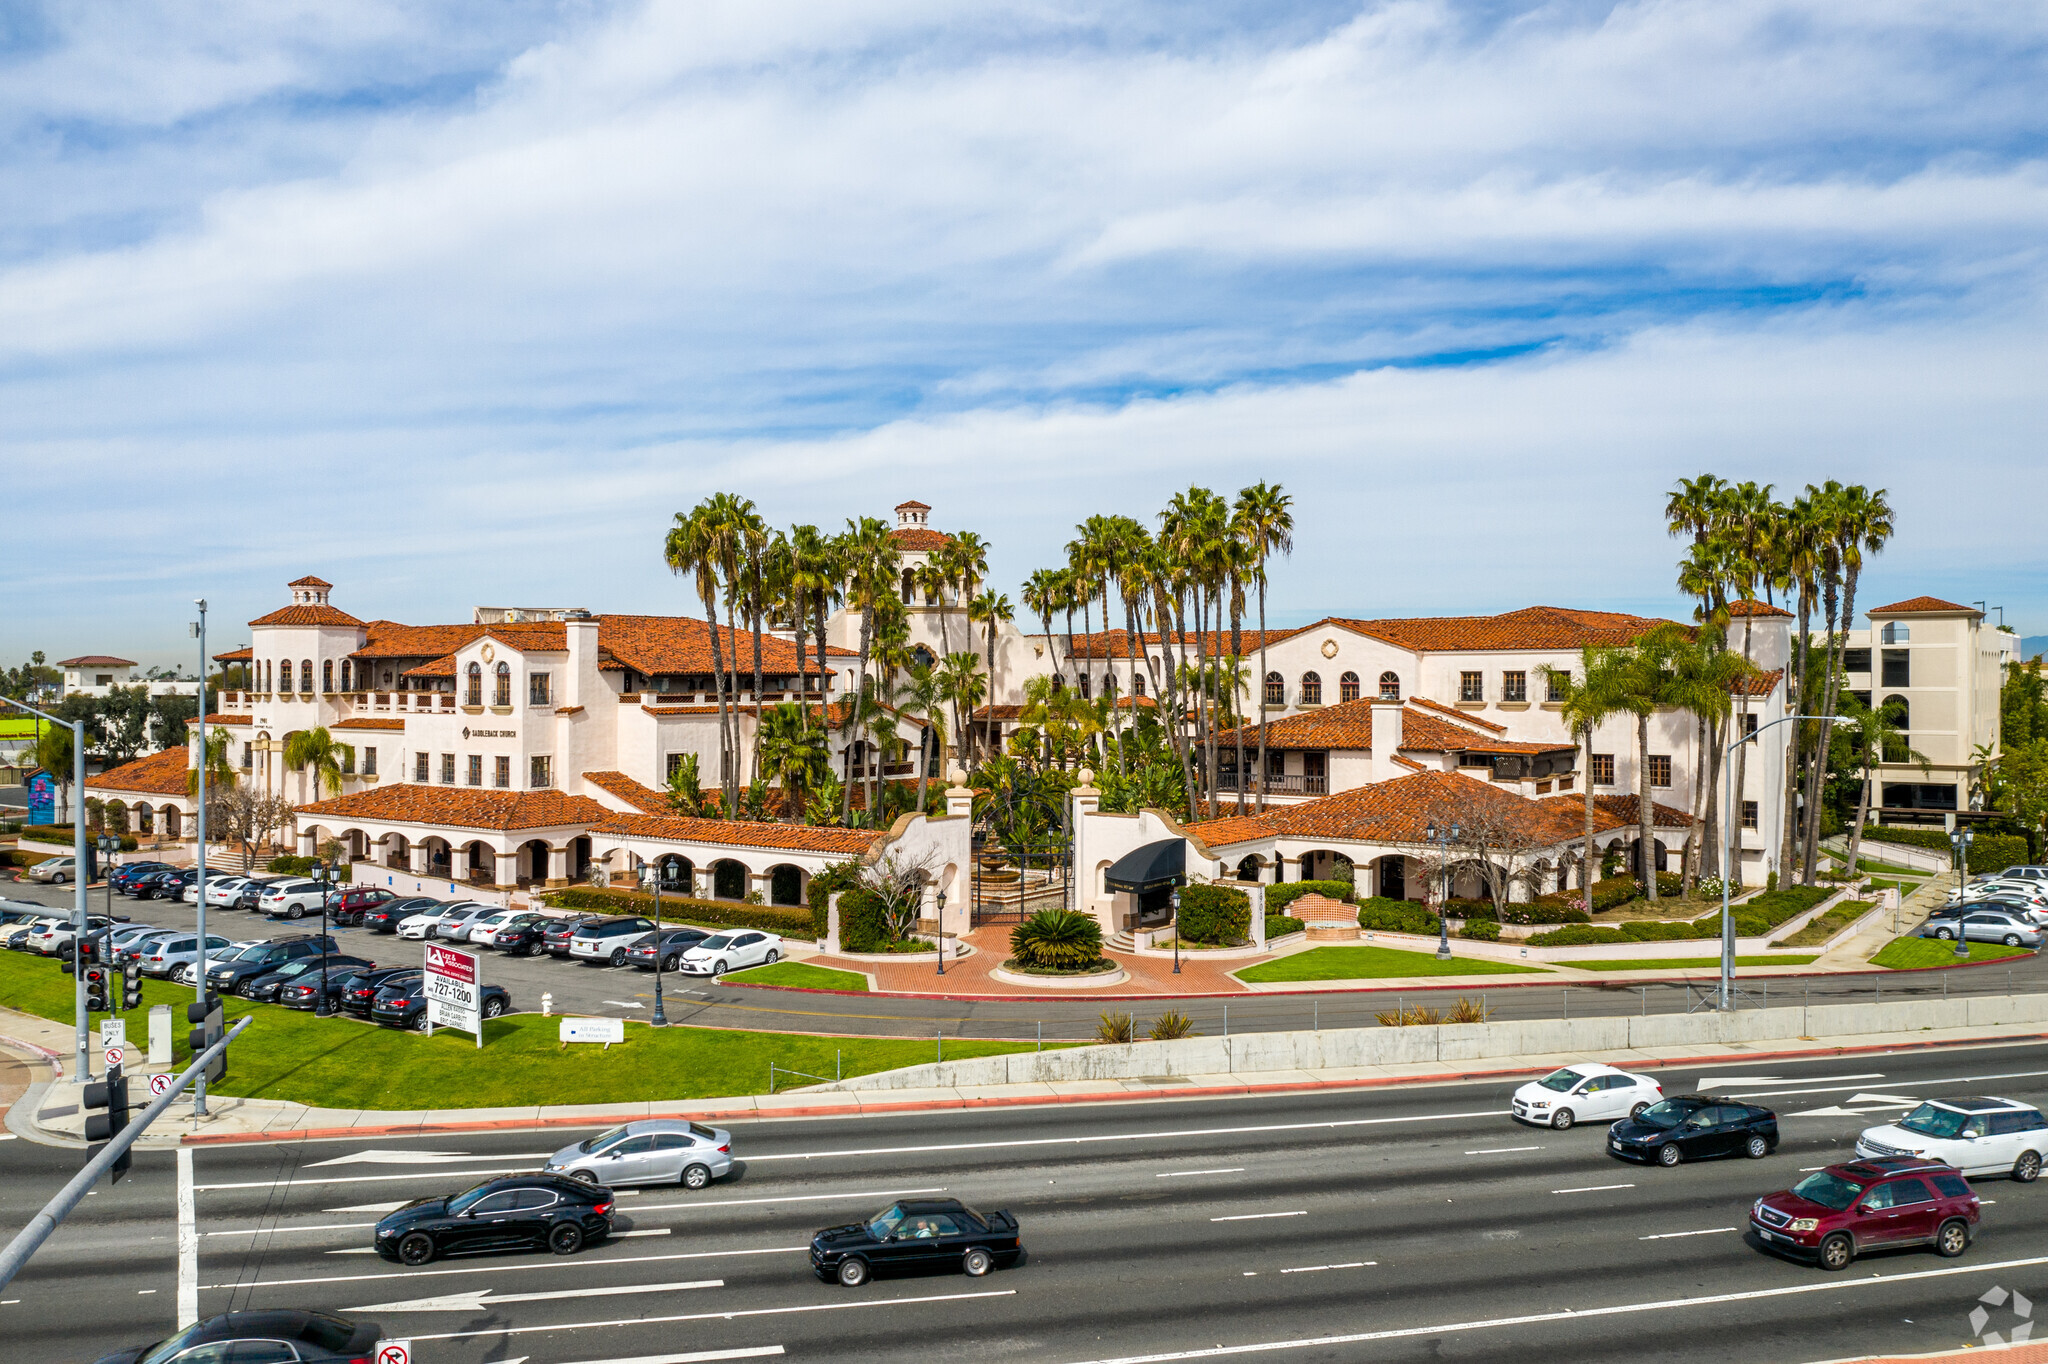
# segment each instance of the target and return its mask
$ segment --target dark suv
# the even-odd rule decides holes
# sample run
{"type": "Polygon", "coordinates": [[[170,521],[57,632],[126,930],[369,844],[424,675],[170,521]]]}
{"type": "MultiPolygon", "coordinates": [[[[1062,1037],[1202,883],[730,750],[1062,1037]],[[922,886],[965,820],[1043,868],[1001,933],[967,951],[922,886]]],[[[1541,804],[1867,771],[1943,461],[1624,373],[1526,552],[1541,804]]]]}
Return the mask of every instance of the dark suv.
{"type": "MultiPolygon", "coordinates": [[[[424,971],[412,975],[394,977],[376,992],[368,1014],[372,1021],[387,1026],[406,1029],[425,1028],[426,1004],[424,993],[424,971]]],[[[501,986],[481,983],[478,987],[479,1007],[483,1019],[494,1019],[511,1010],[509,993],[501,986]]]]}
{"type": "Polygon", "coordinates": [[[342,983],[338,997],[339,1007],[350,1014],[368,1018],[377,993],[387,985],[407,984],[406,977],[417,979],[423,974],[421,967],[404,967],[379,966],[358,970],[342,983]]]}
{"type": "Polygon", "coordinates": [[[347,887],[330,896],[327,907],[330,922],[342,926],[361,925],[367,912],[399,899],[394,891],[377,887],[347,887]]]}
{"type": "Polygon", "coordinates": [[[542,941],[545,950],[550,956],[567,957],[570,953],[571,939],[586,925],[597,922],[605,916],[592,913],[581,913],[556,919],[546,925],[542,941]]]}
{"type": "MultiPolygon", "coordinates": [[[[321,952],[323,939],[316,935],[304,934],[272,938],[266,946],[230,960],[214,962],[207,971],[208,989],[226,993],[235,992],[243,983],[272,972],[289,962],[305,956],[317,956],[321,952]]],[[[331,935],[324,939],[326,952],[333,955],[339,949],[331,935]]]]}
{"type": "Polygon", "coordinates": [[[1760,1242],[1772,1251],[1815,1262],[1826,1271],[1842,1270],[1859,1254],[1876,1249],[1931,1245],[1942,1257],[1959,1257],[1967,1248],[1980,1218],[1978,1198],[1960,1172],[1944,1163],[1913,1157],[1889,1157],[1830,1166],[1807,1177],[1790,1189],[1761,1197],[1752,1207],[1749,1225],[1760,1242]]]}
{"type": "Polygon", "coordinates": [[[368,930],[388,934],[395,934],[399,924],[406,917],[432,909],[443,902],[432,897],[416,896],[389,900],[365,910],[361,918],[360,926],[368,930]]]}
{"type": "Polygon", "coordinates": [[[237,910],[254,912],[258,907],[262,893],[268,886],[289,878],[278,875],[251,876],[237,891],[232,907],[237,910]]]}
{"type": "MultiPolygon", "coordinates": [[[[234,988],[242,997],[277,1003],[285,986],[320,979],[323,959],[329,978],[330,998],[345,976],[375,964],[364,958],[330,953],[323,958],[317,954],[302,956],[286,962],[263,974],[241,980],[234,988]]],[[[312,1008],[315,1002],[309,994],[305,1007],[312,1008]]]]}

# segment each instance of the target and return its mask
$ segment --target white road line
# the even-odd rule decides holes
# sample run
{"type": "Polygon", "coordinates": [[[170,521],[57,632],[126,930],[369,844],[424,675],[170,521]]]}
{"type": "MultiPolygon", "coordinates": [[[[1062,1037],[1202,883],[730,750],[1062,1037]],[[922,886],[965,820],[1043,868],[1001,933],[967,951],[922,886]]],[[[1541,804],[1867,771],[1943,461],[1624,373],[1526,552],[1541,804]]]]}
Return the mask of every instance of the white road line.
{"type": "Polygon", "coordinates": [[[2048,1264],[2048,1256],[1851,1279],[1837,1279],[1725,1294],[1625,1304],[1351,1334],[1266,1342],[1090,1360],[1080,1364],[1169,1364],[1179,1361],[1306,1349],[1592,1318],[1709,1306],[1976,1273],[1983,1273],[2048,1264]]]}
{"type": "Polygon", "coordinates": [[[1517,1153],[1545,1149],[1539,1145],[1531,1145],[1508,1148],[1486,1148],[1465,1151],[1464,1155],[1471,1156],[1486,1154],[1517,1153]]]}
{"type": "MultiPolygon", "coordinates": [[[[1939,1085],[1951,1086],[2014,1078],[2037,1078],[2048,1074],[2048,1070],[2028,1071],[1907,1081],[1908,1087],[1921,1088],[1939,1085]]],[[[1861,1088],[1861,1086],[1843,1084],[1820,1087],[1748,1092],[1727,1096],[1744,1099],[1813,1093],[1836,1092],[1843,1089],[1861,1088]]],[[[1843,1079],[1880,1079],[1885,1077],[1880,1074],[1862,1077],[1833,1077],[1843,1079]]]]}
{"type": "Polygon", "coordinates": [[[1235,1215],[1210,1218],[1211,1222],[1222,1222],[1242,1220],[1258,1220],[1306,1215],[1305,1209],[1296,1211],[1258,1214],[1235,1215]]]}
{"type": "Polygon", "coordinates": [[[497,1327],[481,1330],[425,1335],[416,1333],[409,1338],[415,1341],[504,1336],[549,1331],[610,1328],[709,1320],[732,1320],[738,1318],[910,1305],[1015,1296],[1017,1290],[990,1290],[912,1298],[862,1300],[771,1308],[743,1309],[680,1315],[513,1327],[497,1327]]]}
{"type": "Polygon", "coordinates": [[[326,1254],[333,1255],[359,1255],[376,1254],[375,1247],[354,1247],[327,1251],[326,1254]]]}
{"type": "Polygon", "coordinates": [[[1346,1263],[1283,1269],[1282,1274],[1317,1272],[1332,1270],[1375,1266],[1377,1262],[1350,1262],[1346,1263]]]}
{"type": "Polygon", "coordinates": [[[1638,1238],[1640,1240],[1671,1239],[1737,1231],[1735,1227],[1718,1228],[1643,1236],[1638,1238]]]}
{"type": "Polygon", "coordinates": [[[406,1205],[407,1199],[385,1202],[364,1204],[322,1209],[321,1211],[331,1214],[358,1213],[370,1212],[375,1213],[384,1213],[394,1211],[406,1205]]]}
{"type": "Polygon", "coordinates": [[[552,1152],[530,1153],[474,1154],[466,1152],[414,1152],[381,1148],[372,1148],[309,1164],[303,1168],[311,1169],[352,1164],[447,1164],[468,1160],[503,1161],[546,1160],[552,1152]]]}
{"type": "Polygon", "coordinates": [[[659,1229],[637,1230],[620,1232],[616,1231],[609,1233],[606,1239],[612,1240],[635,1237],[667,1236],[672,1234],[674,1228],[661,1228],[659,1229]]]}
{"type": "Polygon", "coordinates": [[[197,1234],[193,1177],[193,1147],[180,1146],[176,1154],[176,1196],[178,1264],[177,1273],[177,1325],[181,1329],[198,1322],[197,1234]]]}
{"type": "Polygon", "coordinates": [[[947,1186],[876,1191],[860,1191],[832,1194],[769,1197],[753,1199],[720,1200],[651,1205],[636,1205],[635,1214],[655,1211],[782,1203],[801,1201],[829,1201],[851,1199],[891,1198],[909,1195],[944,1193],[947,1186]]]}
{"type": "Polygon", "coordinates": [[[1637,1187],[1632,1183],[1625,1183],[1601,1186],[1589,1186],[1552,1190],[1552,1194],[1568,1194],[1584,1192],[1605,1191],[1637,1187]]]}
{"type": "Polygon", "coordinates": [[[617,1359],[582,1361],[575,1364],[709,1364],[713,1361],[748,1359],[784,1355],[784,1348],[780,1345],[752,1347],[617,1359]]]}
{"type": "Polygon", "coordinates": [[[202,1285],[201,1291],[259,1288],[334,1283],[409,1280],[425,1277],[582,1268],[601,1268],[672,1261],[808,1252],[808,1245],[804,1246],[678,1253],[605,1259],[586,1256],[540,1263],[508,1263],[470,1267],[386,1272],[385,1273],[234,1282],[202,1285]]]}
{"type": "Polygon", "coordinates": [[[1218,1175],[1244,1172],[1244,1167],[1234,1167],[1226,1169],[1219,1169],[1160,1173],[1154,1176],[1160,1178],[1167,1178],[1218,1175]]]}
{"type": "Polygon", "coordinates": [[[358,1229],[375,1227],[375,1221],[343,1224],[319,1224],[304,1226],[282,1226],[247,1228],[203,1232],[198,1234],[204,1237],[282,1234],[344,1229],[358,1229]]]}
{"type": "Polygon", "coordinates": [[[500,1295],[489,1288],[431,1298],[404,1300],[341,1309],[348,1312],[478,1312],[503,1304],[657,1292],[670,1292],[724,1287],[723,1279],[637,1285],[623,1285],[500,1295]]]}
{"type": "Polygon", "coordinates": [[[221,1183],[195,1186],[198,1191],[213,1191],[254,1188],[291,1188],[363,1182],[383,1182],[404,1180],[441,1179],[449,1180],[467,1177],[488,1178],[520,1173],[516,1170],[490,1169],[450,1170],[437,1167],[407,1173],[364,1176],[337,1176],[314,1179],[282,1179],[221,1183]]]}

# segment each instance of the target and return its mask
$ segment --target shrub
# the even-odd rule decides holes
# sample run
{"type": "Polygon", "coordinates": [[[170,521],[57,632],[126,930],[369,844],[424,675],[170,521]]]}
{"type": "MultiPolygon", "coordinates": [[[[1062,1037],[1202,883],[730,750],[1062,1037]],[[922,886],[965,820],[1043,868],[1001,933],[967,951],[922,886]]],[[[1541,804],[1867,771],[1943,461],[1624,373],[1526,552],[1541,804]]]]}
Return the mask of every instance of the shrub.
{"type": "Polygon", "coordinates": [[[1591,889],[1591,910],[1596,913],[1617,907],[1640,897],[1642,890],[1640,885],[1633,877],[1623,876],[1595,881],[1591,889]]]}
{"type": "Polygon", "coordinates": [[[889,940],[885,907],[880,897],[866,887],[856,886],[842,893],[840,903],[840,940],[842,949],[851,952],[880,952],[887,947],[889,940]]]}
{"type": "MultiPolygon", "coordinates": [[[[274,874],[304,876],[309,874],[316,858],[286,855],[273,858],[266,863],[266,870],[274,874]]],[[[333,880],[342,883],[349,883],[352,879],[353,865],[345,863],[333,870],[333,880]]]]}
{"type": "Polygon", "coordinates": [[[1496,942],[1500,940],[1500,925],[1496,921],[1484,919],[1469,920],[1459,934],[1461,938],[1477,941],[1496,942]]]}
{"type": "Polygon", "coordinates": [[[1569,898],[1559,901],[1540,899],[1522,903],[1510,903],[1501,916],[1501,922],[1512,924],[1548,924],[1589,922],[1590,915],[1569,898]]]}
{"type": "Polygon", "coordinates": [[[1313,893],[1320,894],[1348,903],[1355,903],[1355,884],[1349,880],[1311,880],[1266,886],[1264,896],[1268,914],[1277,914],[1302,895],[1313,893]]]}
{"type": "Polygon", "coordinates": [[[1435,934],[1439,932],[1439,920],[1418,903],[1384,897],[1371,897],[1360,905],[1359,923],[1362,928],[1384,931],[1435,934]]]}
{"type": "Polygon", "coordinates": [[[807,889],[807,898],[811,913],[813,938],[822,942],[829,932],[829,898],[832,893],[846,891],[858,885],[858,864],[844,861],[830,866],[812,876],[807,889]]]}
{"type": "MultiPolygon", "coordinates": [[[[690,897],[665,894],[660,899],[661,920],[759,929],[803,940],[811,935],[811,916],[801,907],[757,907],[733,902],[702,900],[690,897]]],[[[543,892],[542,901],[552,907],[593,910],[611,914],[634,913],[654,917],[655,897],[647,892],[591,887],[573,887],[543,892]]]]}
{"type": "Polygon", "coordinates": [[[1135,1027],[1131,1014],[1118,1012],[1100,1014],[1097,1033],[1098,1041],[1105,1043],[1128,1043],[1135,1039],[1135,1027]]]}
{"type": "Polygon", "coordinates": [[[1207,885],[1192,885],[1181,889],[1177,930],[1184,941],[1213,944],[1244,942],[1249,937],[1250,898],[1244,891],[1231,887],[1207,885]]]}
{"type": "MultiPolygon", "coordinates": [[[[2025,836],[1988,834],[1979,832],[1974,835],[1968,856],[1969,869],[1974,873],[2000,872],[2011,866],[2027,863],[2030,859],[2025,836]]],[[[1864,837],[1948,854],[1953,867],[1953,851],[1947,833],[1941,830],[1866,826],[1864,837]]]]}
{"type": "Polygon", "coordinates": [[[33,841],[71,845],[74,837],[74,828],[70,825],[23,825],[18,831],[21,838],[33,841]]]}
{"type": "Polygon", "coordinates": [[[1496,917],[1495,905],[1491,899],[1474,899],[1450,898],[1444,901],[1445,912],[1452,917],[1492,919],[1496,917]]]}
{"type": "Polygon", "coordinates": [[[1198,1035],[1191,1021],[1184,1013],[1177,1010],[1170,1010],[1157,1017],[1147,1035],[1153,1040],[1178,1040],[1198,1035]]]}
{"type": "Polygon", "coordinates": [[[1481,1002],[1464,997],[1460,997],[1448,1016],[1447,1021],[1455,1023],[1482,1023],[1487,1021],[1492,1011],[1481,1002]]]}
{"type": "Polygon", "coordinates": [[[1302,920],[1289,916],[1268,914],[1266,918],[1266,936],[1269,941],[1287,934],[1305,931],[1305,924],[1302,920]]]}
{"type": "Polygon", "coordinates": [[[1037,911],[1011,930],[1012,957],[1020,966],[1043,970],[1083,970],[1093,967],[1102,957],[1102,940],[1100,926],[1094,916],[1061,908],[1037,911]]]}
{"type": "Polygon", "coordinates": [[[1441,1012],[1437,1009],[1418,1006],[1411,1006],[1393,1010],[1376,1012],[1375,1017],[1381,1025],[1390,1027],[1435,1025],[1443,1021],[1441,1012]]]}

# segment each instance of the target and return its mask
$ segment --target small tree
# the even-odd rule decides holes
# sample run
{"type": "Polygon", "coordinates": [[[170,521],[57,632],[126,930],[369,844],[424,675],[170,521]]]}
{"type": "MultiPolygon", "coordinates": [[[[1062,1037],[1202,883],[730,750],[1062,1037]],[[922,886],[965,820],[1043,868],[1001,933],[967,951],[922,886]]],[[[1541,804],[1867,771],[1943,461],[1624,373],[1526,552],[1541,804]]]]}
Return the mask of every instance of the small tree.
{"type": "Polygon", "coordinates": [[[881,903],[885,926],[891,940],[901,940],[914,932],[923,905],[926,886],[932,881],[938,858],[936,851],[929,851],[915,858],[893,849],[875,861],[862,863],[860,870],[860,884],[875,895],[881,903]]]}
{"type": "Polygon", "coordinates": [[[273,832],[291,822],[294,817],[293,805],[285,798],[267,793],[245,784],[209,789],[207,811],[210,835],[239,844],[246,862],[252,856],[255,847],[267,841],[273,832]]]}
{"type": "MultiPolygon", "coordinates": [[[[1525,803],[1510,797],[1459,802],[1440,800],[1433,802],[1428,815],[1439,829],[1455,826],[1458,835],[1447,844],[1452,868],[1468,864],[1476,870],[1494,906],[1496,920],[1504,916],[1516,885],[1528,885],[1534,878],[1533,859],[1537,853],[1562,841],[1557,832],[1545,826],[1533,810],[1521,808],[1525,803]]],[[[1433,864],[1432,888],[1438,884],[1444,868],[1440,861],[1433,864]]],[[[1506,795],[1489,791],[1488,797],[1506,795]]]]}
{"type": "Polygon", "coordinates": [[[105,804],[103,808],[104,825],[109,833],[120,836],[126,836],[130,831],[129,808],[125,802],[117,798],[105,804]]]}

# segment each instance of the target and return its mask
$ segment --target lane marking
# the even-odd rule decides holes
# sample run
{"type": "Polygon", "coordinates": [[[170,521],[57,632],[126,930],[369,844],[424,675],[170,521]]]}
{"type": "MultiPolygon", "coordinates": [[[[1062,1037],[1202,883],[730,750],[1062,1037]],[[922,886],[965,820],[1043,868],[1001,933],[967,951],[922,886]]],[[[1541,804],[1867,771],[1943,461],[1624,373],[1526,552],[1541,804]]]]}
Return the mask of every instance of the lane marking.
{"type": "Polygon", "coordinates": [[[471,1160],[504,1161],[548,1158],[552,1153],[509,1153],[501,1155],[425,1151],[414,1152],[384,1148],[372,1148],[309,1164],[303,1168],[311,1169],[356,1164],[442,1164],[471,1160]]]}
{"type": "Polygon", "coordinates": [[[235,1229],[203,1232],[198,1234],[207,1237],[296,1233],[342,1229],[375,1228],[375,1222],[341,1224],[321,1224],[291,1227],[282,1226],[235,1229]]]}
{"type": "Polygon", "coordinates": [[[1508,1148],[1486,1148],[1464,1151],[1465,1156],[1473,1156],[1485,1154],[1517,1153],[1545,1149],[1539,1145],[1530,1145],[1508,1148]]]}
{"type": "Polygon", "coordinates": [[[1351,1262],[1347,1263],[1283,1269],[1279,1272],[1283,1274],[1318,1272],[1333,1270],[1375,1266],[1377,1262],[1351,1262]]]}
{"type": "Polygon", "coordinates": [[[1306,1215],[1305,1209],[1296,1211],[1256,1214],[1250,1214],[1213,1217],[1209,1220],[1213,1222],[1222,1222],[1242,1220],[1258,1220],[1274,1218],[1281,1218],[1306,1215]]]}
{"type": "Polygon", "coordinates": [[[359,1247],[331,1250],[324,1253],[331,1255],[355,1255],[376,1254],[375,1247],[359,1247]]]}
{"type": "Polygon", "coordinates": [[[759,1358],[784,1355],[784,1348],[780,1345],[759,1347],[748,1347],[665,1355],[574,1362],[577,1364],[709,1364],[713,1361],[759,1358]]]}
{"type": "Polygon", "coordinates": [[[202,1291],[351,1282],[369,1282],[469,1274],[570,1269],[584,1267],[599,1268],[683,1260],[808,1252],[809,1246],[799,1246],[682,1253],[600,1259],[585,1257],[547,1263],[512,1263],[455,1268],[387,1272],[375,1274],[326,1276],[273,1280],[243,1281],[202,1285],[202,1291]]]}
{"type": "Polygon", "coordinates": [[[649,1205],[637,1205],[640,1213],[669,1210],[784,1203],[799,1201],[829,1201],[846,1199],[889,1198],[917,1194],[944,1193],[947,1186],[830,1194],[789,1196],[649,1205]]]}
{"type": "Polygon", "coordinates": [[[1379,1331],[1097,1359],[1080,1364],[1169,1364],[1178,1361],[1305,1349],[1564,1321],[1717,1305],[1977,1273],[1983,1273],[2048,1264],[2048,1255],[2025,1259],[1849,1279],[1839,1279],[1733,1293],[1636,1303],[1379,1331]]]}
{"type": "Polygon", "coordinates": [[[1642,1236],[1637,1239],[1644,1241],[1659,1239],[1671,1239],[1721,1233],[1733,1232],[1738,1229],[1734,1227],[1723,1227],[1719,1228],[1642,1236]]]}
{"type": "Polygon", "coordinates": [[[1634,1188],[1636,1184],[1630,1183],[1599,1186],[1589,1186],[1552,1190],[1552,1194],[1564,1194],[1634,1188]]]}
{"type": "Polygon", "coordinates": [[[322,1212],[330,1214],[357,1213],[384,1213],[394,1211],[405,1206],[409,1200],[395,1200],[387,1202],[363,1204],[321,1209],[322,1212]]]}
{"type": "Polygon", "coordinates": [[[1156,1174],[1156,1178],[1167,1178],[1218,1175],[1244,1172],[1244,1167],[1234,1167],[1226,1169],[1200,1170],[1194,1171],[1169,1172],[1156,1174]]]}
{"type": "Polygon", "coordinates": [[[286,1179],[249,1181],[196,1185],[197,1191],[213,1191],[256,1188],[265,1189],[306,1187],[347,1183],[429,1179],[451,1179],[467,1177],[493,1178],[520,1172],[501,1169],[448,1170],[443,1167],[405,1173],[364,1176],[337,1176],[314,1179],[286,1179]]]}
{"type": "Polygon", "coordinates": [[[659,1229],[635,1230],[621,1232],[615,1231],[608,1234],[606,1239],[610,1240],[634,1237],[668,1236],[672,1234],[674,1228],[661,1228],[659,1229]]]}
{"type": "Polygon", "coordinates": [[[143,1290],[137,1290],[137,1295],[151,1295],[155,1294],[160,1290],[154,1289],[145,1289],[143,1290]]]}
{"type": "MultiPolygon", "coordinates": [[[[2048,1070],[2027,1071],[1911,1081],[1913,1087],[1951,1086],[2014,1078],[2037,1078],[2048,1075],[2048,1070]]],[[[1857,1088],[1853,1085],[1841,1084],[1829,1086],[1741,1093],[1728,1096],[1734,1098],[1772,1097],[1810,1093],[1825,1093],[1857,1088]]],[[[1858,1077],[1832,1077],[1840,1079],[1882,1079],[1882,1074],[1858,1077]]]]}
{"type": "Polygon", "coordinates": [[[681,1291],[724,1287],[723,1279],[652,1284],[623,1285],[500,1295],[489,1289],[430,1298],[396,1301],[341,1309],[348,1312],[476,1312],[504,1304],[602,1296],[615,1296],[641,1293],[681,1291]]]}
{"type": "Polygon", "coordinates": [[[177,1264],[177,1324],[180,1331],[198,1321],[197,1233],[193,1173],[193,1148],[182,1146],[177,1149],[176,1168],[177,1264]]]}
{"type": "Polygon", "coordinates": [[[550,1331],[611,1328],[710,1320],[731,1320],[739,1318],[898,1306],[1015,1296],[1017,1290],[991,1290],[913,1298],[882,1299],[678,1315],[542,1325],[509,1327],[426,1335],[413,1334],[411,1340],[441,1340],[514,1335],[550,1331]]]}

